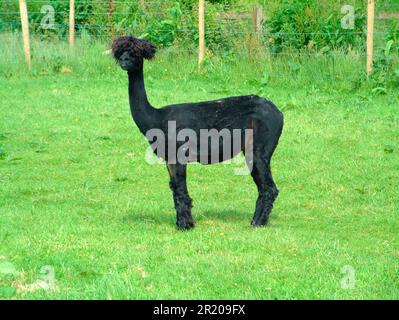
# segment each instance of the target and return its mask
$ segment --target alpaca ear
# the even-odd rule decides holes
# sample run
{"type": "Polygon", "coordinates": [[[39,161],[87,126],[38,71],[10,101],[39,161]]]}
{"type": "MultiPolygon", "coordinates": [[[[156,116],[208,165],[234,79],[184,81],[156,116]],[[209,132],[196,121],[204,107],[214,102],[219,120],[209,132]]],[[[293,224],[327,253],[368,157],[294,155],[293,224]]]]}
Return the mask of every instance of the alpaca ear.
{"type": "Polygon", "coordinates": [[[154,58],[156,51],[156,47],[149,41],[145,40],[141,40],[142,42],[142,57],[149,60],[154,58]]]}

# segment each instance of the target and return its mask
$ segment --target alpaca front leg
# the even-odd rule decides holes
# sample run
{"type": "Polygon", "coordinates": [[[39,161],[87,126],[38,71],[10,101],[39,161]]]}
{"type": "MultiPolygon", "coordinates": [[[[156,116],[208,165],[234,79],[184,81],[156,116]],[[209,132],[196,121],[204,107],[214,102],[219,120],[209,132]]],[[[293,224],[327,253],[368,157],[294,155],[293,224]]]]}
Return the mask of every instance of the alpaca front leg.
{"type": "Polygon", "coordinates": [[[190,229],[194,227],[195,223],[192,217],[191,211],[192,205],[192,200],[189,195],[186,184],[186,165],[178,164],[168,164],[168,170],[170,177],[170,187],[172,191],[173,195],[176,212],[177,217],[176,224],[179,229],[190,229]]]}

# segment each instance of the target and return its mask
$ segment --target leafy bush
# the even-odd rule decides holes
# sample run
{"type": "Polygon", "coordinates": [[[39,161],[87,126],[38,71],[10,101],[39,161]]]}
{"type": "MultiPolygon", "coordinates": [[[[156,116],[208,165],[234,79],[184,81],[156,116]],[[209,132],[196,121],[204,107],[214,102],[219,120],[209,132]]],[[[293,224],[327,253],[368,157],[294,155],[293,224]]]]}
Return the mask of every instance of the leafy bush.
{"type": "Polygon", "coordinates": [[[286,49],[293,49],[297,50],[306,49],[310,49],[328,51],[332,49],[346,49],[355,47],[361,48],[364,38],[365,14],[358,8],[355,14],[355,22],[354,29],[342,29],[341,22],[342,15],[337,5],[333,6],[328,10],[326,10],[314,0],[304,0],[298,1],[288,0],[284,0],[270,12],[270,19],[265,20],[266,36],[266,42],[271,45],[272,52],[280,52],[286,49]],[[325,16],[328,11],[329,15],[325,16]]]}
{"type": "Polygon", "coordinates": [[[388,87],[392,86],[395,87],[399,87],[399,24],[395,21],[391,21],[388,32],[385,38],[385,46],[381,47],[378,49],[374,58],[374,67],[372,77],[373,84],[374,88],[373,90],[378,93],[385,93],[388,87]]]}
{"type": "Polygon", "coordinates": [[[179,2],[177,0],[170,8],[166,9],[167,16],[163,19],[159,21],[153,20],[151,24],[147,28],[147,32],[143,36],[157,44],[164,46],[174,45],[173,44],[176,40],[180,38],[182,26],[182,15],[183,13],[179,2]]]}

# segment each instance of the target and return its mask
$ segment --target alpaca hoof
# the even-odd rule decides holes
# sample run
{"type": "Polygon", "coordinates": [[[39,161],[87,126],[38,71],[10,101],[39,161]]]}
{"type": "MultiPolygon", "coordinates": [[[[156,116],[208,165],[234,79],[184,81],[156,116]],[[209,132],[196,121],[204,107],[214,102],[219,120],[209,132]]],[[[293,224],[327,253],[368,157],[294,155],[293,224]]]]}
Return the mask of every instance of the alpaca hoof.
{"type": "Polygon", "coordinates": [[[259,219],[253,219],[251,223],[251,226],[256,227],[262,227],[267,225],[268,223],[268,216],[264,217],[263,217],[259,219]]]}
{"type": "Polygon", "coordinates": [[[191,219],[183,219],[185,220],[181,220],[177,221],[176,225],[179,230],[189,230],[195,227],[195,222],[191,219]]]}

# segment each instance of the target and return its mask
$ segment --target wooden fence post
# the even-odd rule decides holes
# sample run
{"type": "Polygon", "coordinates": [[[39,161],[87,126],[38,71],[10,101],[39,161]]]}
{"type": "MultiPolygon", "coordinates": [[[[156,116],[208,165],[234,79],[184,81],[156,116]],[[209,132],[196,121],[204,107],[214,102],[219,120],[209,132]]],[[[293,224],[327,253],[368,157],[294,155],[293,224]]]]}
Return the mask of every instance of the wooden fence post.
{"type": "Polygon", "coordinates": [[[257,40],[260,41],[262,36],[262,28],[263,12],[263,8],[261,5],[257,5],[254,7],[253,14],[253,19],[254,35],[257,40]]]}
{"type": "Polygon", "coordinates": [[[26,0],[19,0],[20,15],[22,28],[23,38],[24,50],[26,65],[27,63],[29,70],[31,67],[31,61],[30,48],[29,31],[28,16],[27,9],[26,0]]]}
{"type": "Polygon", "coordinates": [[[368,0],[368,4],[367,25],[367,51],[366,55],[367,59],[366,63],[367,75],[370,76],[372,72],[373,64],[373,43],[374,27],[375,5],[374,0],[368,0]]]}
{"type": "Polygon", "coordinates": [[[69,38],[70,46],[72,47],[74,46],[75,38],[75,2],[74,0],[70,0],[70,4],[69,19],[69,38]]]}
{"type": "Polygon", "coordinates": [[[199,58],[198,63],[200,67],[204,59],[205,49],[205,7],[204,0],[199,0],[199,58]]]}

